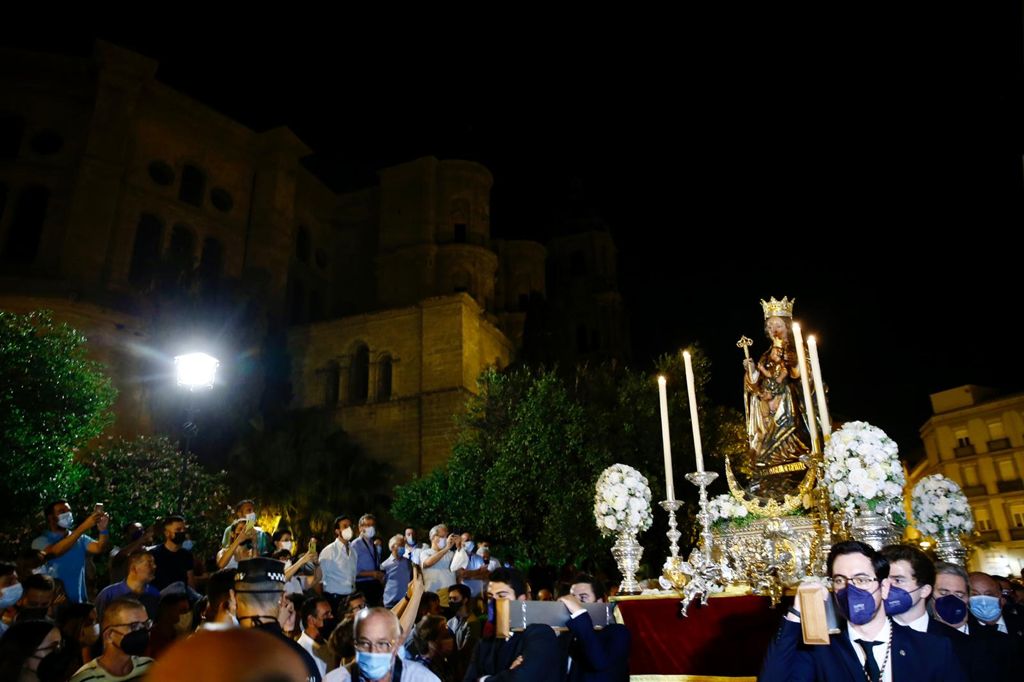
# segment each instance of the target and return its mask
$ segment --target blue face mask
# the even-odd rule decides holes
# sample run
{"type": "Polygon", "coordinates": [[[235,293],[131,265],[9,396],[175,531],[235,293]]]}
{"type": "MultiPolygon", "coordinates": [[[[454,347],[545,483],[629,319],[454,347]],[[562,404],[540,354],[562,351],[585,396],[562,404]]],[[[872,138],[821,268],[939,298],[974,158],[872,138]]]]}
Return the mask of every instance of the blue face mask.
{"type": "Polygon", "coordinates": [[[902,614],[911,609],[914,605],[912,593],[921,589],[921,586],[909,592],[895,586],[891,586],[889,592],[889,596],[883,601],[885,612],[887,616],[893,616],[902,614]]]}
{"type": "Polygon", "coordinates": [[[182,544],[182,548],[185,550],[190,551],[193,549],[194,545],[193,541],[190,539],[186,539],[182,544]]]}
{"type": "Polygon", "coordinates": [[[964,620],[967,614],[967,605],[957,596],[951,594],[936,599],[934,602],[934,609],[939,618],[946,623],[952,625],[958,625],[964,620]]]}
{"type": "Polygon", "coordinates": [[[982,595],[976,595],[969,598],[970,612],[979,620],[985,622],[992,622],[997,621],[1001,614],[1001,610],[998,598],[992,596],[982,595]]]}
{"type": "Polygon", "coordinates": [[[391,668],[392,655],[387,653],[373,653],[358,651],[356,653],[356,661],[362,675],[370,680],[377,680],[381,679],[387,675],[391,668]]]}
{"type": "Polygon", "coordinates": [[[5,609],[15,605],[20,600],[23,595],[23,586],[19,583],[15,583],[2,589],[0,593],[0,609],[5,609]]]}
{"type": "Polygon", "coordinates": [[[871,621],[875,614],[876,608],[873,593],[859,588],[851,584],[835,593],[837,604],[842,615],[850,622],[856,625],[862,625],[871,621]]]}
{"type": "Polygon", "coordinates": [[[464,544],[465,550],[468,554],[472,553],[475,545],[474,545],[473,541],[466,541],[464,544]]]}

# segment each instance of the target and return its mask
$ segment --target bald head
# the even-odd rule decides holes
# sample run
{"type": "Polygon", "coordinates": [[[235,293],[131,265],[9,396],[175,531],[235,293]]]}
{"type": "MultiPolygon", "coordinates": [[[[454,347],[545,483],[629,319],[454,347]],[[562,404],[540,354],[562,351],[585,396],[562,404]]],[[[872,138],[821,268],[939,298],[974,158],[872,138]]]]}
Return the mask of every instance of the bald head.
{"type": "Polygon", "coordinates": [[[979,572],[970,572],[969,579],[972,595],[981,595],[992,596],[997,598],[1001,598],[1001,591],[998,582],[991,576],[985,573],[979,572]]]}
{"type": "Polygon", "coordinates": [[[252,629],[232,629],[221,631],[202,631],[189,638],[179,640],[165,652],[150,670],[147,680],[151,682],[176,682],[182,678],[182,671],[188,671],[188,682],[306,682],[308,673],[298,654],[279,639],[268,633],[252,629]]]}
{"type": "Polygon", "coordinates": [[[355,640],[366,639],[372,642],[383,641],[397,642],[401,637],[401,625],[396,615],[389,610],[381,607],[365,608],[357,612],[354,625],[355,640]]]}

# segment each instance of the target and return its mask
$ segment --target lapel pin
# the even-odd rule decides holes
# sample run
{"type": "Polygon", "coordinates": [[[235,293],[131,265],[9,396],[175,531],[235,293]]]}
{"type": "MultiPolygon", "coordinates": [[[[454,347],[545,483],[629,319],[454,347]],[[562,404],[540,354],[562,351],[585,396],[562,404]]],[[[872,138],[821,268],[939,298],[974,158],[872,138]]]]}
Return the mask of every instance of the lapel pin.
{"type": "Polygon", "coordinates": [[[901,649],[900,651],[899,649],[899,653],[901,656],[905,656],[905,651],[901,649]]]}

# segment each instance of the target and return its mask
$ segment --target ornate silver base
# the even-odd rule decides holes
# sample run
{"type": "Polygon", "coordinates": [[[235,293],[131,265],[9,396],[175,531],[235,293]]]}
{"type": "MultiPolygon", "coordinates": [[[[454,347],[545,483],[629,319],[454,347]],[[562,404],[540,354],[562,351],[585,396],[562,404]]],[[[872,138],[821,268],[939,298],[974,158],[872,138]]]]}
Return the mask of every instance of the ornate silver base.
{"type": "Polygon", "coordinates": [[[641,594],[640,586],[635,576],[643,553],[643,548],[638,542],[635,528],[630,532],[624,532],[619,534],[611,550],[623,579],[619,589],[619,595],[641,594]]]}
{"type": "Polygon", "coordinates": [[[850,526],[850,533],[853,538],[869,545],[877,551],[886,545],[898,543],[900,539],[891,521],[887,515],[868,511],[862,511],[851,519],[850,526]]]}
{"type": "Polygon", "coordinates": [[[935,548],[937,557],[941,560],[950,563],[966,568],[967,551],[959,536],[944,531],[937,539],[935,548]]]}

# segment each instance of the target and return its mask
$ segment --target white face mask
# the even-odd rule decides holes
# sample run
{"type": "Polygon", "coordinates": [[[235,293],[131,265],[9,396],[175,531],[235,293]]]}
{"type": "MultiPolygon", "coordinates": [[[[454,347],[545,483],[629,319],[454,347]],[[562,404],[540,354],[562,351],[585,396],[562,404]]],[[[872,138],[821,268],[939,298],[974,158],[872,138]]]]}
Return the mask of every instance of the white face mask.
{"type": "Polygon", "coordinates": [[[371,539],[375,538],[375,527],[371,526],[366,528],[365,528],[363,532],[366,538],[371,539]]]}
{"type": "Polygon", "coordinates": [[[255,522],[257,517],[256,516],[255,512],[251,512],[247,514],[246,514],[244,518],[249,521],[255,522]]]}
{"type": "Polygon", "coordinates": [[[351,527],[347,527],[341,531],[341,536],[343,540],[347,542],[352,539],[353,533],[351,527]]]}
{"type": "Polygon", "coordinates": [[[411,534],[404,536],[406,537],[406,541],[409,546],[414,546],[415,544],[414,540],[414,536],[411,534]]]}
{"type": "Polygon", "coordinates": [[[439,538],[438,541],[438,548],[441,549],[445,549],[447,545],[447,538],[439,538]]]}
{"type": "Polygon", "coordinates": [[[281,549],[291,551],[293,545],[292,541],[288,540],[290,541],[283,541],[279,544],[281,549]]]}
{"type": "Polygon", "coordinates": [[[57,525],[62,528],[66,529],[70,529],[73,525],[73,514],[69,511],[58,515],[57,525]]]}
{"type": "Polygon", "coordinates": [[[4,588],[0,592],[0,609],[5,609],[12,606],[18,602],[23,595],[23,586],[19,583],[14,583],[14,584],[4,588]]]}

